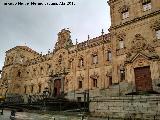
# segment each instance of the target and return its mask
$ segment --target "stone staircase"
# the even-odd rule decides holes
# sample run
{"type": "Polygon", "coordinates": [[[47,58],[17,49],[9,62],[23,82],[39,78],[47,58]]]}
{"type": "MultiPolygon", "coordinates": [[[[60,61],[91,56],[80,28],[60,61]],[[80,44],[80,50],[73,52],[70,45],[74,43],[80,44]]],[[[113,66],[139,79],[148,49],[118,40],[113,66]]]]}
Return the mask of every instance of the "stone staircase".
{"type": "Polygon", "coordinates": [[[114,84],[111,86],[109,88],[100,90],[100,96],[104,96],[102,97],[109,96],[123,96],[127,94],[127,93],[131,93],[132,91],[132,86],[128,83],[124,81],[125,82],[122,82],[118,84],[114,84]]]}

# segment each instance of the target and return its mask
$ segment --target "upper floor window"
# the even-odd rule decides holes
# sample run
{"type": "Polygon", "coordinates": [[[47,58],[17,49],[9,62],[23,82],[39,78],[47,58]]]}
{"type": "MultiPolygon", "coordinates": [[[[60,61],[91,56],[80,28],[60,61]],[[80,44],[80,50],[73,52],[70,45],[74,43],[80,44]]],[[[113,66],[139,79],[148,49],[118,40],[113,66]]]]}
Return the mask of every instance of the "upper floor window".
{"type": "Polygon", "coordinates": [[[84,60],[85,59],[81,58],[79,60],[78,66],[80,67],[84,66],[84,60]]]}
{"type": "Polygon", "coordinates": [[[156,30],[156,35],[157,39],[160,39],[160,29],[156,30]]]}
{"type": "Polygon", "coordinates": [[[129,17],[129,11],[124,11],[126,12],[122,12],[122,19],[130,18],[129,17]]]}
{"type": "Polygon", "coordinates": [[[145,11],[151,10],[152,6],[151,5],[151,0],[143,0],[142,3],[144,12],[145,11]]]}
{"type": "Polygon", "coordinates": [[[111,61],[112,59],[112,54],[110,50],[108,50],[107,53],[107,61],[111,61]]]}
{"type": "Polygon", "coordinates": [[[92,57],[92,63],[94,64],[98,64],[98,55],[97,54],[93,54],[92,57]]]}
{"type": "Polygon", "coordinates": [[[22,71],[18,70],[17,77],[21,77],[21,72],[22,71]]]}
{"type": "Polygon", "coordinates": [[[122,38],[119,42],[119,48],[122,49],[124,48],[124,42],[122,38]]]}
{"type": "Polygon", "coordinates": [[[127,5],[124,5],[121,9],[122,19],[130,18],[129,17],[129,9],[127,5]]]}

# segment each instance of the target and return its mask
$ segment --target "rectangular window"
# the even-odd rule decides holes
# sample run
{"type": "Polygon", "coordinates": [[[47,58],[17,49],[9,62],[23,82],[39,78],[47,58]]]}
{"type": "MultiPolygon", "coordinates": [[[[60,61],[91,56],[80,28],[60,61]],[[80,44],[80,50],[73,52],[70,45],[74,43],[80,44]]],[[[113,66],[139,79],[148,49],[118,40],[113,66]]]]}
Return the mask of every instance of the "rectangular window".
{"type": "Polygon", "coordinates": [[[93,79],[93,87],[97,87],[97,79],[93,79]]]}
{"type": "Polygon", "coordinates": [[[111,51],[107,51],[107,61],[111,61],[112,59],[112,55],[111,51]]]}
{"type": "Polygon", "coordinates": [[[81,89],[82,87],[82,81],[79,81],[78,88],[81,89]]]}
{"type": "Polygon", "coordinates": [[[98,64],[98,56],[97,55],[93,55],[92,62],[94,64],[98,64]]]}
{"type": "Polygon", "coordinates": [[[33,93],[34,86],[32,84],[31,87],[31,93],[33,93]]]}
{"type": "Polygon", "coordinates": [[[80,60],[79,58],[79,65],[78,66],[80,67],[84,66],[84,61],[82,57],[80,60]]]}
{"type": "Polygon", "coordinates": [[[156,35],[157,39],[160,39],[160,29],[156,31],[156,35]]]}
{"type": "Polygon", "coordinates": [[[146,11],[151,10],[152,6],[151,7],[151,2],[147,3],[149,2],[145,3],[143,3],[143,10],[146,11]]]}
{"type": "Polygon", "coordinates": [[[123,41],[119,41],[119,45],[120,49],[123,49],[124,47],[124,41],[122,40],[123,41]]]}
{"type": "Polygon", "coordinates": [[[41,85],[39,85],[39,89],[38,92],[41,93],[41,85]]]}
{"type": "Polygon", "coordinates": [[[109,84],[110,87],[112,84],[112,76],[108,76],[109,84]]]}
{"type": "Polygon", "coordinates": [[[129,17],[129,11],[125,11],[127,12],[123,12],[122,15],[122,19],[130,18],[129,17]]]}
{"type": "Polygon", "coordinates": [[[24,92],[26,95],[27,87],[27,86],[24,86],[24,92]]]}
{"type": "Polygon", "coordinates": [[[124,80],[125,80],[125,70],[123,69],[124,70],[120,70],[120,82],[124,80]]]}

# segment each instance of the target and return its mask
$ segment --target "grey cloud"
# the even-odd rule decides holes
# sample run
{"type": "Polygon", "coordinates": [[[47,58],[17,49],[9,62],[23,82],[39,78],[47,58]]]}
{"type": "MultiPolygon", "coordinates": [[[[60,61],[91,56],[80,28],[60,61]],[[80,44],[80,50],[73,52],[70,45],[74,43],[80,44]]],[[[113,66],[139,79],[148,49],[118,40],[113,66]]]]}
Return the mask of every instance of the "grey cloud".
{"type": "MultiPolygon", "coordinates": [[[[5,55],[5,51],[17,45],[24,45],[25,43],[30,47],[36,51],[46,53],[50,49],[52,50],[57,39],[57,34],[61,29],[66,28],[70,28],[73,42],[75,43],[75,39],[77,38],[79,42],[86,40],[89,33],[91,37],[95,37],[101,34],[101,29],[104,28],[106,32],[110,25],[109,8],[107,4],[106,0],[72,0],[77,4],[74,6],[37,6],[23,6],[25,7],[17,6],[4,6],[2,2],[10,1],[8,2],[16,1],[20,1],[18,0],[1,0],[0,3],[0,49],[0,56],[1,54],[0,63],[0,69],[3,65],[5,55]]],[[[54,0],[41,0],[44,1],[56,1],[54,0]]],[[[40,2],[40,0],[34,0],[35,2],[38,1],[40,2]]],[[[24,2],[24,0],[20,0],[22,1],[24,2]]]]}

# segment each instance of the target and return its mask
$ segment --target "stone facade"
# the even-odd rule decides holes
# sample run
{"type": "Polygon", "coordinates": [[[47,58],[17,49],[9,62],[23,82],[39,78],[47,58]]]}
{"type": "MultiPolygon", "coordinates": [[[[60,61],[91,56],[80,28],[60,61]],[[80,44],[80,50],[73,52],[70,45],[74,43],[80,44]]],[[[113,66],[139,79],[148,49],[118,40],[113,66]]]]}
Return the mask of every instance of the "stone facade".
{"type": "Polygon", "coordinates": [[[87,40],[81,43],[73,44],[71,38],[69,29],[62,29],[58,34],[57,42],[53,51],[45,55],[40,54],[26,46],[17,46],[7,51],[4,65],[2,71],[2,87],[0,89],[0,93],[4,95],[7,90],[7,94],[21,94],[36,95],[43,94],[44,91],[48,90],[51,96],[58,96],[65,93],[66,98],[82,100],[84,91],[89,91],[91,97],[124,95],[131,92],[142,91],[151,91],[160,92],[160,41],[160,0],[154,0],[109,0],[108,3],[110,5],[111,15],[111,26],[109,29],[110,33],[106,34],[103,33],[99,36],[95,38],[87,40]],[[143,68],[146,68],[147,73],[143,72],[143,68]],[[138,74],[137,70],[143,73],[142,74],[138,74]]]}

